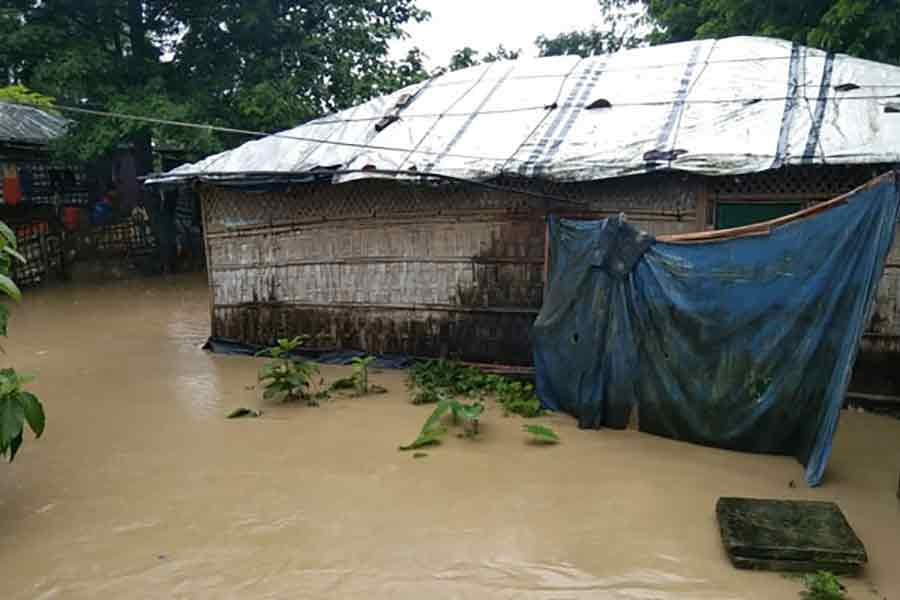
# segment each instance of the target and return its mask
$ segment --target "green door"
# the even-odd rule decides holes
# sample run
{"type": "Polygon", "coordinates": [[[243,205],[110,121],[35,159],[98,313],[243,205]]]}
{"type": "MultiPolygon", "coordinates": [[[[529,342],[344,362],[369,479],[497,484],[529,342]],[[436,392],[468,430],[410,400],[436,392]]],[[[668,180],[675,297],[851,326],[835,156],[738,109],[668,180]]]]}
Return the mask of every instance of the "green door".
{"type": "Polygon", "coordinates": [[[716,212],[716,229],[723,229],[739,227],[773,219],[798,211],[802,208],[801,203],[756,203],[746,202],[744,203],[717,203],[716,212]]]}

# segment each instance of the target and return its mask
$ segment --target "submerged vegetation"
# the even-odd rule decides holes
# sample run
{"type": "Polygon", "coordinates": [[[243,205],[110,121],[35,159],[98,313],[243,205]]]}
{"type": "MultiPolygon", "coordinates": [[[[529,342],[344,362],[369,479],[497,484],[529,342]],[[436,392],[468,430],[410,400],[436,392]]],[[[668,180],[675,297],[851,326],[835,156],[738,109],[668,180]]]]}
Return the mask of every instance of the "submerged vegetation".
{"type": "Polygon", "coordinates": [[[230,419],[245,418],[257,418],[262,415],[262,411],[254,409],[250,409],[245,407],[241,407],[234,410],[228,414],[226,418],[230,419]]]}
{"type": "Polygon", "coordinates": [[[530,424],[523,424],[523,431],[532,435],[532,443],[546,445],[550,445],[559,443],[559,438],[556,432],[552,429],[546,426],[530,424]]]}
{"type": "MultiPolygon", "coordinates": [[[[45,416],[42,405],[36,396],[24,390],[24,385],[32,379],[20,374],[11,368],[2,368],[0,372],[0,456],[13,460],[23,442],[24,427],[26,422],[37,438],[42,435],[45,424],[45,416]]],[[[0,221],[0,294],[17,301],[21,300],[21,292],[10,276],[12,261],[18,260],[24,263],[25,259],[16,251],[16,238],[14,232],[5,224],[0,221]]],[[[0,303],[0,336],[6,336],[9,314],[8,308],[0,303]]]]}
{"type": "Polygon", "coordinates": [[[439,401],[435,409],[426,420],[417,438],[410,444],[398,447],[401,451],[416,450],[427,446],[439,444],[441,439],[449,430],[443,421],[446,414],[450,414],[452,425],[462,425],[464,437],[473,438],[479,434],[479,420],[484,410],[483,402],[477,401],[470,403],[464,403],[454,398],[446,397],[439,401]]]}
{"type": "Polygon", "coordinates": [[[484,372],[476,368],[444,360],[432,360],[415,364],[408,372],[408,383],[414,404],[427,404],[439,402],[442,398],[463,396],[467,398],[476,399],[489,395],[494,395],[499,404],[503,406],[505,414],[514,414],[529,418],[537,417],[543,414],[540,402],[531,384],[484,372]]]}
{"type": "Polygon", "coordinates": [[[321,400],[328,400],[328,390],[324,388],[324,380],[320,380],[317,385],[315,379],[319,374],[319,367],[313,362],[292,356],[292,352],[303,344],[304,338],[299,336],[291,339],[278,339],[277,344],[258,353],[273,359],[259,369],[258,378],[264,389],[263,399],[284,402],[303,400],[310,406],[317,406],[321,400]]]}
{"type": "Polygon", "coordinates": [[[801,592],[801,597],[805,600],[845,600],[847,597],[845,588],[834,574],[826,571],[819,571],[818,573],[805,575],[802,580],[806,589],[801,592]]]}
{"type": "MultiPolygon", "coordinates": [[[[538,417],[544,413],[532,384],[484,372],[476,368],[444,360],[432,360],[416,364],[408,372],[407,384],[414,404],[438,404],[426,420],[417,438],[408,445],[400,446],[400,450],[414,450],[439,443],[448,430],[443,421],[444,415],[451,414],[453,425],[462,424],[464,429],[462,437],[472,438],[478,435],[480,419],[484,411],[484,398],[491,394],[503,409],[506,416],[513,414],[528,418],[538,417]],[[469,403],[462,402],[459,397],[469,399],[469,403]]],[[[522,428],[532,436],[532,441],[539,444],[554,444],[559,442],[559,437],[551,428],[539,425],[526,425],[522,428]]]]}
{"type": "Polygon", "coordinates": [[[354,373],[349,377],[338,379],[329,386],[329,390],[335,392],[346,391],[350,391],[357,396],[362,396],[370,394],[379,394],[388,392],[385,388],[375,385],[369,384],[369,367],[375,360],[375,356],[366,356],[362,357],[354,357],[350,362],[354,373]]]}

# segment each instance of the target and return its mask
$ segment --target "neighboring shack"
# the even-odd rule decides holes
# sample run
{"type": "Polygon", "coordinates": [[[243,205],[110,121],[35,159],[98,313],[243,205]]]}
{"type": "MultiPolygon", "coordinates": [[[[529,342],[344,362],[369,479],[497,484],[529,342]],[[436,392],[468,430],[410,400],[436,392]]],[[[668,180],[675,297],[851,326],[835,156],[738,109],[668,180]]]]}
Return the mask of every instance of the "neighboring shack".
{"type": "MultiPolygon", "coordinates": [[[[309,345],[525,365],[531,361],[529,329],[543,299],[547,215],[594,219],[623,211],[632,222],[658,236],[739,225],[773,218],[851,190],[900,161],[900,117],[889,98],[900,93],[900,68],[836,56],[773,39],[737,38],[648,48],[586,59],[563,57],[501,63],[458,71],[151,179],[156,186],[193,180],[202,199],[211,295],[212,336],[259,344],[287,335],[309,334],[309,345]]],[[[862,348],[880,355],[900,353],[900,251],[894,247],[880,288],[878,303],[862,348]]]]}
{"type": "MultiPolygon", "coordinates": [[[[51,153],[51,145],[65,136],[69,122],[60,116],[35,107],[0,102],[0,170],[4,179],[0,194],[0,219],[15,231],[20,251],[28,260],[24,264],[14,261],[11,275],[21,285],[36,285],[56,275],[70,276],[74,270],[75,276],[115,277],[137,268],[147,273],[160,272],[165,261],[175,263],[175,253],[192,242],[189,230],[193,225],[199,231],[199,219],[193,219],[198,200],[188,189],[164,202],[153,196],[148,203],[136,175],[134,154],[129,147],[123,146],[88,164],[62,163],[51,153]],[[95,227],[90,220],[91,205],[103,196],[111,184],[116,188],[116,210],[108,223],[95,227]],[[160,230],[171,231],[166,248],[159,248],[160,230]],[[150,222],[135,222],[134,215],[146,216],[150,222]],[[144,210],[132,213],[142,203],[144,210]]],[[[185,157],[180,152],[157,150],[154,157],[172,167],[172,160],[185,157]]]]}

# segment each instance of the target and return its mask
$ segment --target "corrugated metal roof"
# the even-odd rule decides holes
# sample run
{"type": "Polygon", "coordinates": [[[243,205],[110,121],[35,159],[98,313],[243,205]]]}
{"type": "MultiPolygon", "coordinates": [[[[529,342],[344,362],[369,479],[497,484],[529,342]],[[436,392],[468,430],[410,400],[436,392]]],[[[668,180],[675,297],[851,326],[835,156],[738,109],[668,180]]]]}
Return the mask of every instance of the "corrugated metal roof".
{"type": "MultiPolygon", "coordinates": [[[[900,115],[890,108],[900,91],[900,67],[836,55],[775,39],[739,37],[655,46],[582,59],[569,56],[492,63],[450,73],[347,110],[176,169],[149,182],[201,177],[235,178],[255,174],[302,174],[318,168],[412,170],[470,179],[486,179],[502,175],[536,177],[561,181],[594,180],[666,169],[710,175],[736,174],[763,171],[786,165],[900,162],[900,115]]],[[[384,172],[335,177],[385,177],[384,172]]]]}
{"type": "Polygon", "coordinates": [[[0,103],[0,142],[13,142],[46,145],[54,139],[64,135],[68,121],[64,118],[53,115],[37,108],[19,105],[0,103]]]}

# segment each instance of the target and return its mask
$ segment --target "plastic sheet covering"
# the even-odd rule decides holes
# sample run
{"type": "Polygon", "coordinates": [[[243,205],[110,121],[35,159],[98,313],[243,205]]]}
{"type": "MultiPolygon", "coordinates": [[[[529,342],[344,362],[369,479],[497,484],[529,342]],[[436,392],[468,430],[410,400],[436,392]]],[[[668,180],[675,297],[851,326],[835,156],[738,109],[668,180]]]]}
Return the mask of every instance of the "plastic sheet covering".
{"type": "Polygon", "coordinates": [[[64,135],[69,122],[65,119],[33,107],[0,103],[0,141],[26,143],[44,145],[48,144],[53,140],[64,135]]]}
{"type": "Polygon", "coordinates": [[[638,231],[619,218],[596,221],[550,221],[550,281],[548,293],[534,327],[537,391],[548,408],[572,413],[583,428],[625,427],[635,406],[641,431],[726,449],[794,455],[806,466],[806,481],[815,487],[823,477],[854,359],[893,237],[900,199],[896,173],[890,173],[812,213],[789,216],[754,229],[757,234],[695,243],[661,243],[638,231]]]}
{"type": "MultiPolygon", "coordinates": [[[[594,180],[664,170],[720,175],[758,172],[785,165],[884,163],[900,161],[900,115],[886,110],[900,92],[900,68],[807,48],[785,41],[750,36],[655,46],[584,58],[566,56],[496,62],[455,71],[211,157],[148,180],[152,183],[198,178],[236,182],[249,176],[302,174],[325,168],[417,171],[467,179],[489,179],[499,176],[532,177],[558,181],[594,180]]],[[[335,176],[334,180],[409,175],[368,172],[335,176]]]]}
{"type": "MultiPolygon", "coordinates": [[[[325,350],[301,347],[291,352],[292,356],[330,365],[351,365],[354,358],[360,358],[371,355],[362,352],[350,350],[325,350]]],[[[210,337],[202,348],[216,354],[236,356],[258,356],[266,347],[214,337],[210,337]]],[[[372,368],[383,369],[404,369],[409,367],[415,362],[411,357],[399,355],[377,355],[372,364],[372,368]]]]}

